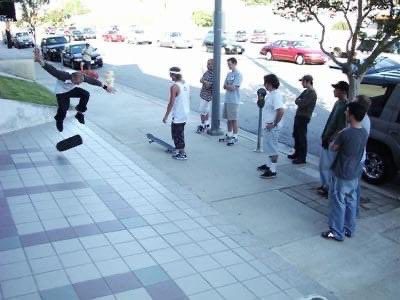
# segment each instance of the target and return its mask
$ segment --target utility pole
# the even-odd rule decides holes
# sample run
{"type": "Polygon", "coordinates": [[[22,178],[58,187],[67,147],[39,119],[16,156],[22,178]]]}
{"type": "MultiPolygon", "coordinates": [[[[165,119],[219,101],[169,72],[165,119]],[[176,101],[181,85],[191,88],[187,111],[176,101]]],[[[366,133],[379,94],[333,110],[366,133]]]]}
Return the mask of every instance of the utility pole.
{"type": "Polygon", "coordinates": [[[214,18],[213,31],[214,35],[213,54],[213,95],[212,106],[211,125],[211,129],[208,130],[208,134],[215,136],[223,134],[220,128],[220,95],[221,59],[221,43],[222,21],[222,0],[215,0],[214,18]]]}

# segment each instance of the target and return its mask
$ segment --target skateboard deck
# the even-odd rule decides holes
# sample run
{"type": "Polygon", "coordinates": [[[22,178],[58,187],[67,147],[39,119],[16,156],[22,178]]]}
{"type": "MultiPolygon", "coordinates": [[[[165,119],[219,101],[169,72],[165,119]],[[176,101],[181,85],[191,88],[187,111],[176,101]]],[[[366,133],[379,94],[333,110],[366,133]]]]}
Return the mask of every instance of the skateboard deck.
{"type": "Polygon", "coordinates": [[[56,147],[58,151],[63,152],[61,151],[65,151],[80,145],[84,142],[83,141],[80,135],[75,135],[73,136],[68,138],[61,141],[57,143],[56,147]]]}
{"type": "Polygon", "coordinates": [[[173,153],[175,151],[175,147],[174,147],[166,142],[160,139],[149,133],[146,134],[147,139],[148,137],[149,143],[153,143],[154,142],[166,148],[166,152],[169,153],[173,153]]]}

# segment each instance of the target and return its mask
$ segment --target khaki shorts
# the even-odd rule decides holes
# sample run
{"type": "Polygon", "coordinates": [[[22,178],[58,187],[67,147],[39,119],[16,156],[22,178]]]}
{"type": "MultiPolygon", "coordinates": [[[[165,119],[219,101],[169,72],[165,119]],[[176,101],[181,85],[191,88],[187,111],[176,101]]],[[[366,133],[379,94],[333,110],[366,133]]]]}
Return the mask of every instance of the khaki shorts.
{"type": "Polygon", "coordinates": [[[239,104],[229,103],[224,103],[223,112],[223,118],[229,120],[238,120],[239,106],[239,104]]]}
{"type": "Polygon", "coordinates": [[[268,129],[264,128],[264,153],[268,155],[268,156],[272,156],[279,155],[278,142],[279,135],[280,133],[280,129],[276,128],[268,129]]]}

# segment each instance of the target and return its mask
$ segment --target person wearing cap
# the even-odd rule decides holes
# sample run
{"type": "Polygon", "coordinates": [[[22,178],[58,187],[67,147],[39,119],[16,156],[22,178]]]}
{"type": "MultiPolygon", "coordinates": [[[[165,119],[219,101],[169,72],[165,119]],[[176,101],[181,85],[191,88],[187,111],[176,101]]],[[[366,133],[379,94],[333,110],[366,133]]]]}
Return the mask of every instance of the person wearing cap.
{"type": "Polygon", "coordinates": [[[345,113],[348,100],[349,84],[344,81],[340,81],[332,86],[334,89],[334,96],[338,99],[335,103],[324,128],[321,138],[321,142],[322,148],[320,158],[319,166],[321,185],[317,190],[317,191],[321,196],[328,197],[329,188],[332,177],[331,166],[335,158],[336,153],[328,148],[330,144],[341,130],[345,128],[347,123],[345,113]]]}
{"type": "Polygon", "coordinates": [[[339,241],[343,241],[345,237],[351,238],[354,234],[356,226],[357,203],[357,189],[361,167],[361,161],[368,137],[366,129],[362,127],[361,123],[366,113],[365,107],[359,101],[353,101],[347,105],[345,110],[347,121],[351,125],[338,133],[333,142],[329,146],[331,150],[336,152],[337,154],[331,168],[333,176],[330,185],[329,197],[330,203],[330,212],[328,218],[328,222],[329,230],[321,233],[322,238],[339,241]]]}
{"type": "Polygon", "coordinates": [[[172,157],[178,160],[187,160],[187,155],[185,151],[185,147],[184,128],[187,121],[190,110],[190,88],[188,84],[184,81],[182,76],[181,69],[177,67],[173,67],[169,69],[171,80],[172,78],[173,83],[170,88],[170,96],[166,112],[162,121],[166,124],[169,114],[172,113],[171,132],[172,138],[174,142],[175,148],[175,152],[172,157]]]}
{"type": "Polygon", "coordinates": [[[301,81],[302,85],[305,90],[296,98],[295,103],[297,106],[294,122],[293,129],[294,147],[295,153],[288,155],[288,158],[293,160],[292,163],[295,164],[302,164],[306,163],[307,149],[307,128],[314,110],[316,103],[317,99],[317,95],[313,87],[313,77],[310,75],[305,75],[298,81],[301,81]]]}

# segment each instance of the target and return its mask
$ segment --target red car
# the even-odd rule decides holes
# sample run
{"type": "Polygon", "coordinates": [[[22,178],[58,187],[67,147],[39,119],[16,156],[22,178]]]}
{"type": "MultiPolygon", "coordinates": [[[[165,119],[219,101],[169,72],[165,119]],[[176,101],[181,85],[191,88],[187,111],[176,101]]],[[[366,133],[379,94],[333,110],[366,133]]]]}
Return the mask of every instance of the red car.
{"type": "Polygon", "coordinates": [[[299,65],[304,64],[325,64],[327,60],[326,55],[319,49],[317,45],[313,46],[311,44],[304,41],[294,40],[278,40],[273,43],[269,44],[265,46],[261,49],[260,54],[266,56],[267,60],[278,60],[294,62],[299,65]]]}
{"type": "Polygon", "coordinates": [[[111,30],[104,34],[103,33],[103,37],[104,41],[109,42],[124,42],[125,40],[125,36],[121,34],[121,33],[117,31],[111,30]]]}

